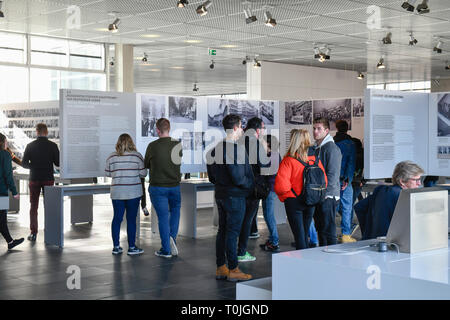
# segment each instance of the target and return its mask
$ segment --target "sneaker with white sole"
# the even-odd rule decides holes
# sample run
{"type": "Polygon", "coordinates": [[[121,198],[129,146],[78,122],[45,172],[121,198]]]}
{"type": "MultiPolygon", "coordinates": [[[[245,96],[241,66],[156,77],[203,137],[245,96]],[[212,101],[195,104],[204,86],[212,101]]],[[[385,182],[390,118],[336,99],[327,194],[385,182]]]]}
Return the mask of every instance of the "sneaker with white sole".
{"type": "Polygon", "coordinates": [[[248,238],[251,239],[256,239],[260,237],[260,234],[257,232],[253,232],[255,233],[251,233],[248,238]]]}
{"type": "Polygon", "coordinates": [[[248,252],[246,252],[245,255],[236,257],[238,258],[238,262],[244,262],[255,261],[256,259],[257,258],[253,256],[248,252]]]}
{"type": "Polygon", "coordinates": [[[177,248],[175,239],[172,237],[170,237],[170,242],[171,252],[172,256],[178,256],[178,250],[177,248]]]}
{"type": "Polygon", "coordinates": [[[155,252],[155,255],[161,257],[167,258],[171,258],[173,256],[169,253],[165,253],[161,248],[160,250],[155,252]]]}
{"type": "Polygon", "coordinates": [[[119,246],[118,247],[114,247],[112,251],[112,254],[115,255],[122,254],[123,252],[123,248],[119,246]]]}
{"type": "Polygon", "coordinates": [[[136,247],[133,247],[129,248],[127,254],[130,255],[139,255],[143,253],[144,251],[144,250],[135,246],[136,247]]]}

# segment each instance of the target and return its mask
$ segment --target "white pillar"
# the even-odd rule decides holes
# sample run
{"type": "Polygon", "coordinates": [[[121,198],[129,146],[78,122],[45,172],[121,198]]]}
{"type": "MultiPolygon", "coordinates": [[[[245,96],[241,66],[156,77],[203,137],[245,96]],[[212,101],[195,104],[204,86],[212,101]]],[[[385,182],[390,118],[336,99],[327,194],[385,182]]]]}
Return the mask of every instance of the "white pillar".
{"type": "Polygon", "coordinates": [[[340,70],[288,64],[277,63],[262,61],[260,68],[254,68],[252,64],[247,64],[247,93],[248,99],[274,100],[289,101],[308,99],[312,100],[351,97],[359,97],[364,96],[364,90],[366,87],[366,80],[361,80],[357,79],[358,72],[354,71],[340,70]]]}
{"type": "Polygon", "coordinates": [[[115,56],[116,78],[116,90],[119,92],[134,92],[134,76],[133,72],[134,64],[133,49],[133,45],[119,44],[115,44],[115,56]]]}

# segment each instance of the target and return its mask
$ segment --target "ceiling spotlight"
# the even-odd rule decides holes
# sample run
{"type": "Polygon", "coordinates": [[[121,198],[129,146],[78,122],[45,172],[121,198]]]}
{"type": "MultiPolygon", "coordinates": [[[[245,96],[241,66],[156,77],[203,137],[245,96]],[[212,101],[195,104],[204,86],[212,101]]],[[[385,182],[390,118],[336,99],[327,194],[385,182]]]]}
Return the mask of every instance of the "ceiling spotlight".
{"type": "Polygon", "coordinates": [[[428,6],[428,0],[423,0],[422,3],[417,6],[416,10],[417,10],[419,14],[429,13],[430,11],[430,10],[428,6]]]}
{"type": "Polygon", "coordinates": [[[186,0],[180,0],[178,1],[177,2],[177,7],[179,8],[183,8],[187,5],[188,5],[189,2],[186,0]]]}
{"type": "Polygon", "coordinates": [[[360,72],[359,73],[357,77],[357,79],[363,80],[364,78],[364,74],[360,72]]]}
{"type": "Polygon", "coordinates": [[[201,15],[202,16],[207,14],[208,13],[207,9],[211,6],[212,2],[209,0],[205,2],[202,5],[198,6],[196,10],[197,14],[201,15]]]}
{"type": "Polygon", "coordinates": [[[118,32],[118,26],[120,23],[120,19],[118,18],[116,18],[113,23],[112,23],[108,26],[108,30],[114,33],[118,32]]]}
{"type": "Polygon", "coordinates": [[[390,31],[382,40],[384,44],[392,44],[392,39],[391,41],[392,34],[390,31]]]}
{"type": "Polygon", "coordinates": [[[320,51],[318,47],[314,47],[314,58],[317,59],[320,57],[320,51]]]}
{"type": "Polygon", "coordinates": [[[408,0],[402,3],[401,7],[407,10],[408,11],[412,12],[414,11],[414,7],[413,4],[417,1],[415,0],[408,0]]]}
{"type": "Polygon", "coordinates": [[[271,13],[268,11],[267,10],[264,14],[265,20],[265,25],[271,27],[277,26],[275,25],[277,24],[275,19],[273,19],[271,13]]]}
{"type": "Polygon", "coordinates": [[[249,24],[257,21],[257,20],[256,16],[252,14],[250,7],[246,8],[248,9],[244,9],[244,13],[246,18],[245,20],[247,24],[249,24]]]}
{"type": "Polygon", "coordinates": [[[196,84],[195,82],[194,84],[193,91],[196,92],[200,91],[199,90],[199,89],[196,84]]]}
{"type": "Polygon", "coordinates": [[[450,70],[450,66],[448,63],[445,67],[445,70],[450,70]]]}
{"type": "Polygon", "coordinates": [[[0,1],[0,18],[4,18],[4,14],[2,10],[1,12],[2,5],[2,2],[4,1],[0,1]]]}
{"type": "Polygon", "coordinates": [[[441,52],[442,54],[442,50],[441,47],[443,43],[441,40],[439,40],[435,47],[433,48],[433,52],[434,51],[440,54],[441,52]]]}
{"type": "Polygon", "coordinates": [[[383,58],[380,58],[379,62],[377,64],[377,69],[385,69],[384,60],[383,58]]]}
{"type": "Polygon", "coordinates": [[[416,40],[411,32],[410,35],[409,45],[412,46],[418,43],[417,38],[416,40]]]}
{"type": "Polygon", "coordinates": [[[209,66],[210,69],[214,69],[214,62],[215,61],[211,60],[211,64],[209,66]]]}
{"type": "Polygon", "coordinates": [[[110,63],[109,61],[110,66],[114,66],[114,59],[115,61],[114,57],[111,57],[110,63]]]}
{"type": "Polygon", "coordinates": [[[247,61],[250,61],[250,59],[247,55],[244,60],[242,62],[243,65],[246,65],[247,61]]]}
{"type": "Polygon", "coordinates": [[[256,68],[260,68],[261,66],[261,64],[255,57],[253,67],[256,68]]]}
{"type": "Polygon", "coordinates": [[[146,63],[148,60],[148,56],[145,52],[144,54],[144,57],[142,58],[142,62],[146,63]]]}

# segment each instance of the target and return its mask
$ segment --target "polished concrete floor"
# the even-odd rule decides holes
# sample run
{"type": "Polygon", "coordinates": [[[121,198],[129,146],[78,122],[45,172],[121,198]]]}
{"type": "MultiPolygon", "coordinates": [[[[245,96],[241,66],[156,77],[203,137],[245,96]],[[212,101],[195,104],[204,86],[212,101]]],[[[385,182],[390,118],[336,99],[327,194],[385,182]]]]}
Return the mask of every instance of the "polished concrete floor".
{"type": "MultiPolygon", "coordinates": [[[[177,241],[180,256],[168,259],[155,256],[154,252],[160,248],[160,241],[158,236],[153,235],[150,229],[150,217],[141,216],[141,235],[139,245],[146,251],[140,256],[126,256],[127,245],[126,236],[126,222],[122,222],[121,244],[125,252],[119,256],[111,255],[112,243],[110,235],[110,227],[112,216],[112,206],[108,195],[95,195],[94,200],[94,224],[81,224],[72,226],[69,219],[70,198],[65,198],[65,245],[63,249],[44,245],[42,197],[39,210],[39,231],[36,244],[27,240],[12,251],[7,253],[6,241],[0,248],[0,299],[156,299],[167,299],[212,300],[235,299],[236,283],[215,280],[215,234],[217,230],[212,224],[212,209],[199,209],[199,239],[193,239],[180,236],[177,241]],[[73,284],[72,266],[78,267],[80,271],[81,289],[69,289],[68,284],[73,284]]],[[[257,239],[250,239],[248,249],[257,259],[253,262],[240,263],[240,268],[258,278],[271,276],[271,254],[260,249],[258,245],[264,242],[269,233],[260,212],[258,219],[258,224],[261,237],[257,239]]],[[[8,214],[8,224],[13,238],[25,237],[29,234],[28,195],[21,194],[21,211],[17,214],[8,214]]],[[[278,225],[281,251],[293,250],[290,244],[293,240],[288,224],[278,225]]]]}

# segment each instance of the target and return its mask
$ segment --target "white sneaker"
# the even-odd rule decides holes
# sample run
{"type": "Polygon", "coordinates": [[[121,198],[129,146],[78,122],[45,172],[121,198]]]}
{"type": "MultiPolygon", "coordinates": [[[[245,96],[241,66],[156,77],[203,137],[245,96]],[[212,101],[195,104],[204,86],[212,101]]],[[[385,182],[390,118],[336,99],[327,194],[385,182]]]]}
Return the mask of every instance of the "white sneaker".
{"type": "Polygon", "coordinates": [[[171,252],[172,256],[178,256],[178,251],[175,240],[171,237],[170,238],[170,242],[171,252]]]}

